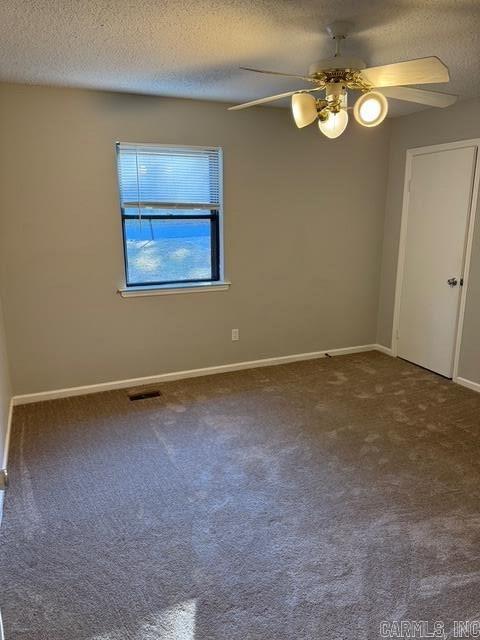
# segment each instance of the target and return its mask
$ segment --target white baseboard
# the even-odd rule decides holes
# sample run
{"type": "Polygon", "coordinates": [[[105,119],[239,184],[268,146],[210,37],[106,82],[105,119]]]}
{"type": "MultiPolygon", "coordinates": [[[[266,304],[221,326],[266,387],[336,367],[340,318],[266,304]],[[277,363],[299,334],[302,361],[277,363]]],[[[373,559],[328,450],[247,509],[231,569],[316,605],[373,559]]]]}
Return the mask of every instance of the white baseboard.
{"type": "Polygon", "coordinates": [[[14,402],[13,396],[10,400],[8,417],[7,422],[7,427],[5,440],[4,447],[3,459],[1,463],[0,469],[7,469],[8,457],[9,445],[11,432],[12,418],[14,402]]]}
{"type": "Polygon", "coordinates": [[[480,393],[480,383],[477,383],[467,379],[460,377],[456,377],[453,381],[458,384],[472,390],[480,393]]]}
{"type": "Polygon", "coordinates": [[[377,344],[371,346],[374,348],[374,349],[383,353],[390,356],[393,356],[393,352],[392,348],[387,347],[383,345],[377,344]]]}
{"type": "MultiPolygon", "coordinates": [[[[458,377],[453,378],[453,382],[477,392],[480,393],[480,383],[475,382],[468,379],[456,376],[458,377]]],[[[372,348],[385,354],[393,357],[393,349],[384,346],[379,344],[374,344],[376,345],[372,345],[372,348]]]]}
{"type": "Polygon", "coordinates": [[[163,382],[235,371],[246,369],[276,365],[325,357],[326,355],[335,356],[376,350],[379,346],[375,344],[312,352],[247,361],[189,370],[179,371],[149,376],[82,386],[14,396],[12,405],[19,405],[81,395],[96,393],[104,391],[141,386],[163,382]]]}
{"type": "MultiPolygon", "coordinates": [[[[480,393],[480,383],[474,382],[468,379],[456,376],[458,377],[453,378],[453,382],[477,392],[480,393]]],[[[392,349],[379,344],[374,344],[376,345],[372,345],[372,348],[385,354],[393,357],[393,351],[392,349]]]]}
{"type": "MultiPolygon", "coordinates": [[[[3,458],[1,462],[0,471],[6,470],[7,468],[10,439],[12,425],[13,405],[13,398],[11,398],[9,406],[9,410],[7,422],[7,427],[5,440],[4,445],[4,449],[3,458]]],[[[5,494],[5,490],[3,486],[3,482],[4,478],[2,476],[2,488],[0,488],[0,526],[3,518],[3,510],[5,494]]],[[[1,617],[1,612],[0,614],[0,640],[3,640],[3,633],[1,617]]]]}

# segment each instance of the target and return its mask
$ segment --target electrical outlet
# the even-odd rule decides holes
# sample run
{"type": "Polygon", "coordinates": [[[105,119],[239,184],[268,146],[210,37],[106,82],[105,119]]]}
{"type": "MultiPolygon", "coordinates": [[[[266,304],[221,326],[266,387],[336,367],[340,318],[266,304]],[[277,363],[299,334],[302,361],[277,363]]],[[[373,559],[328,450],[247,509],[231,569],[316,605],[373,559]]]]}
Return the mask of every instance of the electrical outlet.
{"type": "Polygon", "coordinates": [[[232,329],[231,336],[232,341],[238,341],[239,339],[239,330],[238,328],[236,329],[232,329]]]}

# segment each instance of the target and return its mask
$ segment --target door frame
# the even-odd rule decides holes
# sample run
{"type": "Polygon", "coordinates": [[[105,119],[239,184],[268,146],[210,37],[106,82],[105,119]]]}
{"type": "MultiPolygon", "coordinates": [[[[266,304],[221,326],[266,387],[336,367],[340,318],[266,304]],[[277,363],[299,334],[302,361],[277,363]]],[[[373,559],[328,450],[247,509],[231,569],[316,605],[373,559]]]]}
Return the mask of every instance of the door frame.
{"type": "Polygon", "coordinates": [[[413,160],[414,156],[468,147],[476,147],[476,155],[472,183],[472,189],[469,209],[466,241],[464,255],[463,274],[458,275],[463,278],[458,311],[454,355],[454,361],[452,379],[455,383],[458,378],[458,370],[467,294],[472,249],[473,237],[478,199],[480,179],[480,138],[476,138],[446,143],[406,149],[406,158],[401,220],[396,279],[391,351],[394,357],[398,357],[398,340],[401,296],[405,263],[409,199],[413,160]]]}

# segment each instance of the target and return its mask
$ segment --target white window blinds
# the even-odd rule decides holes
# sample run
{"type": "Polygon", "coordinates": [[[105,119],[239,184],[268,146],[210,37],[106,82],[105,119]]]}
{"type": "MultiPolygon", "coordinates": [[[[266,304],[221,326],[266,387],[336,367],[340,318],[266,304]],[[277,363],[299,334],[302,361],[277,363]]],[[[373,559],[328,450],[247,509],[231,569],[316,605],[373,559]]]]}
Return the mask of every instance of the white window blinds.
{"type": "Polygon", "coordinates": [[[221,149],[214,147],[190,147],[155,145],[138,145],[126,143],[117,143],[119,182],[122,209],[127,213],[129,209],[141,210],[146,208],[163,210],[182,209],[218,209],[221,204],[221,149]]]}

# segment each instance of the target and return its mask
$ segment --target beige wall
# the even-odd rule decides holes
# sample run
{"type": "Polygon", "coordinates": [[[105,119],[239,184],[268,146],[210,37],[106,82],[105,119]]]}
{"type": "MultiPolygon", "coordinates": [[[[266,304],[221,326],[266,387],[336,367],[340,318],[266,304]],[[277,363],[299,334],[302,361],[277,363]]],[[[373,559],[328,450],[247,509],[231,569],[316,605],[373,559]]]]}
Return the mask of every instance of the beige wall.
{"type": "MultiPolygon", "coordinates": [[[[446,109],[432,109],[404,117],[392,120],[388,186],[387,195],[379,306],[378,342],[386,346],[391,346],[395,285],[402,205],[406,150],[410,148],[438,144],[465,139],[480,138],[480,100],[476,99],[458,103],[453,107],[446,109]]],[[[480,216],[477,216],[471,265],[459,370],[459,375],[480,384],[480,216]]]]}
{"type": "Polygon", "coordinates": [[[223,104],[87,91],[4,85],[0,86],[0,207],[4,213],[0,243],[0,287],[3,294],[14,390],[20,394],[246,360],[370,343],[375,340],[389,134],[389,123],[371,131],[352,123],[346,136],[330,142],[312,128],[299,131],[292,124],[288,110],[264,108],[229,114],[223,104]],[[114,141],[217,145],[224,147],[226,276],[234,283],[229,291],[129,299],[121,299],[115,292],[122,278],[123,261],[115,166],[114,141]],[[240,328],[240,342],[231,343],[231,328],[240,328]]]}
{"type": "MultiPolygon", "coordinates": [[[[6,467],[7,448],[6,444],[11,395],[11,390],[10,375],[4,326],[2,306],[0,300],[0,470],[6,467]]],[[[0,520],[1,518],[1,499],[0,501],[0,520]]]]}

